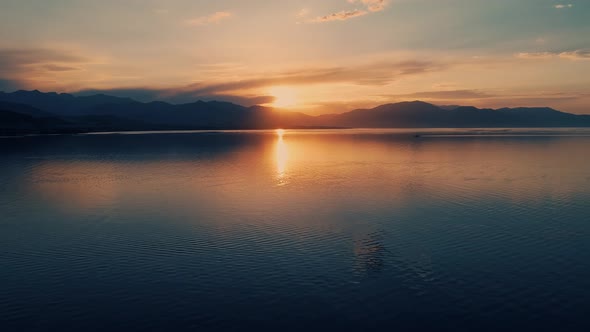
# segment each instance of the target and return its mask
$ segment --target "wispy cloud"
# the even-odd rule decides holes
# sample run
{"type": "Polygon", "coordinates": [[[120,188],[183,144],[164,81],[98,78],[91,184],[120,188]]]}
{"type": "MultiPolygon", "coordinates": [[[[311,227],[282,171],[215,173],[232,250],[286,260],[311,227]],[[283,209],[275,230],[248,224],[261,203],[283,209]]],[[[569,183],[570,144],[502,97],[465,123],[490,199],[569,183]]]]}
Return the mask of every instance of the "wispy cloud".
{"type": "Polygon", "coordinates": [[[416,92],[407,94],[385,95],[383,96],[399,99],[432,99],[454,100],[463,99],[481,99],[492,98],[496,96],[489,93],[477,90],[464,90],[450,90],[434,91],[416,92]]]}
{"type": "Polygon", "coordinates": [[[570,59],[575,60],[590,60],[590,50],[576,50],[574,51],[562,52],[558,55],[562,58],[570,59]]]}
{"type": "Polygon", "coordinates": [[[558,5],[554,5],[554,8],[558,9],[562,9],[571,8],[575,5],[572,4],[556,4],[558,5]]]}
{"type": "Polygon", "coordinates": [[[188,20],[186,23],[190,26],[204,26],[206,25],[219,23],[221,21],[233,17],[233,14],[230,12],[224,11],[220,11],[206,16],[203,16],[188,20]]]}
{"type": "Polygon", "coordinates": [[[514,55],[518,58],[525,59],[549,59],[554,57],[556,53],[548,52],[521,52],[514,55]]]}
{"type": "Polygon", "coordinates": [[[77,55],[71,51],[61,51],[50,49],[34,48],[36,49],[0,49],[0,74],[3,84],[0,85],[0,90],[9,90],[16,87],[21,88],[26,87],[25,81],[40,77],[51,76],[52,73],[74,71],[81,69],[78,66],[88,62],[88,58],[77,55]]]}
{"type": "Polygon", "coordinates": [[[310,22],[315,23],[319,23],[335,21],[344,21],[349,19],[366,15],[368,12],[364,10],[358,10],[350,10],[346,11],[346,10],[334,13],[328,15],[320,16],[310,20],[310,22]]]}
{"type": "Polygon", "coordinates": [[[0,49],[0,65],[1,73],[5,73],[7,71],[28,66],[45,65],[53,63],[77,63],[86,61],[87,59],[81,56],[75,55],[70,52],[65,52],[49,49],[39,49],[36,48],[32,49],[0,49]]]}
{"type": "Polygon", "coordinates": [[[53,64],[48,64],[41,67],[48,71],[59,72],[70,71],[79,70],[79,68],[70,66],[59,65],[53,64]]]}
{"type": "Polygon", "coordinates": [[[238,96],[246,97],[252,100],[260,101],[262,97],[252,98],[253,94],[269,87],[285,85],[292,86],[304,86],[316,84],[346,83],[369,86],[382,86],[404,77],[414,76],[419,74],[444,70],[451,64],[427,61],[405,60],[407,61],[378,62],[353,66],[333,66],[309,68],[298,68],[293,70],[268,73],[263,76],[253,76],[244,79],[224,82],[201,82],[185,86],[166,88],[134,88],[103,90],[91,90],[95,92],[113,93],[122,91],[130,95],[137,96],[144,100],[163,100],[173,102],[185,102],[208,98],[222,100],[230,100],[226,96],[234,96],[234,100],[238,96]]]}
{"type": "Polygon", "coordinates": [[[196,93],[201,93],[234,92],[242,90],[280,85],[302,85],[332,83],[350,83],[360,85],[364,85],[379,86],[388,84],[402,77],[409,76],[446,69],[449,65],[441,63],[428,61],[419,61],[409,60],[407,61],[385,62],[378,62],[362,65],[342,67],[337,67],[309,68],[286,71],[266,75],[263,77],[254,77],[238,81],[208,84],[199,83],[191,85],[186,88],[196,93]]]}
{"type": "MultiPolygon", "coordinates": [[[[361,4],[366,8],[358,9],[343,10],[326,15],[316,17],[311,19],[306,22],[310,23],[321,23],[337,21],[345,21],[350,19],[367,15],[371,13],[378,12],[384,10],[388,4],[388,0],[347,0],[351,4],[361,4]]],[[[308,11],[304,13],[307,15],[308,11]]],[[[303,16],[299,16],[300,18],[303,16]]]]}
{"type": "Polygon", "coordinates": [[[583,50],[577,50],[558,52],[525,52],[517,53],[515,56],[522,59],[548,59],[559,58],[573,60],[590,60],[590,50],[581,49],[583,50]]]}
{"type": "Polygon", "coordinates": [[[374,12],[383,11],[388,3],[388,1],[386,0],[347,0],[351,3],[361,3],[365,5],[369,11],[374,12]]]}

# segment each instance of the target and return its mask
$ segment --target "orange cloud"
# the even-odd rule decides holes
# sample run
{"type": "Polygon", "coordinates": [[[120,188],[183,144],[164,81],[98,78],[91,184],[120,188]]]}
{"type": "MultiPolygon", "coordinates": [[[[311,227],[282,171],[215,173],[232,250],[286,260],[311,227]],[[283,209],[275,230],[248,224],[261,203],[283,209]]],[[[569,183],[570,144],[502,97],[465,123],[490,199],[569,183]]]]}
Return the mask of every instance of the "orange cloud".
{"type": "Polygon", "coordinates": [[[52,78],[56,73],[62,73],[80,71],[80,67],[92,61],[90,58],[79,55],[75,52],[70,50],[58,50],[39,48],[32,48],[30,49],[0,49],[0,73],[2,76],[0,84],[0,90],[10,90],[26,88],[36,81],[38,85],[40,80],[52,78]]]}
{"type": "Polygon", "coordinates": [[[562,52],[558,55],[562,58],[574,60],[590,60],[590,50],[575,50],[573,51],[562,52]]]}
{"type": "Polygon", "coordinates": [[[547,59],[551,58],[555,55],[554,54],[550,52],[521,52],[514,55],[518,58],[525,59],[547,59]]]}
{"type": "Polygon", "coordinates": [[[425,73],[442,71],[456,64],[443,62],[407,60],[403,61],[380,61],[363,64],[306,68],[298,68],[291,70],[272,72],[267,72],[263,75],[254,75],[235,80],[228,80],[206,81],[183,86],[163,88],[153,87],[118,88],[110,89],[89,89],[82,93],[103,93],[134,97],[143,100],[163,100],[176,103],[189,102],[199,99],[219,99],[235,101],[244,104],[268,103],[269,97],[259,95],[261,89],[276,86],[302,86],[343,83],[369,87],[383,86],[405,77],[421,75],[425,73]],[[231,100],[227,96],[234,96],[231,100]],[[240,96],[239,101],[235,96],[240,96]]]}
{"type": "Polygon", "coordinates": [[[349,11],[342,11],[323,16],[320,16],[313,19],[309,22],[318,23],[336,21],[344,21],[353,18],[366,15],[369,12],[362,10],[351,10],[349,11]]]}
{"type": "Polygon", "coordinates": [[[516,57],[524,59],[546,59],[559,58],[573,60],[590,60],[590,50],[584,49],[579,49],[581,50],[576,50],[560,52],[522,52],[515,55],[516,57]]]}

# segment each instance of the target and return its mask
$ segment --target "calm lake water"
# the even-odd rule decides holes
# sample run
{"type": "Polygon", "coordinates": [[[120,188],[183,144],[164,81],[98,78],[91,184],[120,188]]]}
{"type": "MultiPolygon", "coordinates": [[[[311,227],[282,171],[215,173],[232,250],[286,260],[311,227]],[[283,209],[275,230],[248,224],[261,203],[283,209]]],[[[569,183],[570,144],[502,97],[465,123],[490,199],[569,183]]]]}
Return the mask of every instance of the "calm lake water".
{"type": "Polygon", "coordinates": [[[590,323],[590,131],[586,130],[419,130],[378,130],[155,133],[0,138],[0,331],[97,331],[316,330],[451,331],[550,330],[588,330],[590,323]]]}

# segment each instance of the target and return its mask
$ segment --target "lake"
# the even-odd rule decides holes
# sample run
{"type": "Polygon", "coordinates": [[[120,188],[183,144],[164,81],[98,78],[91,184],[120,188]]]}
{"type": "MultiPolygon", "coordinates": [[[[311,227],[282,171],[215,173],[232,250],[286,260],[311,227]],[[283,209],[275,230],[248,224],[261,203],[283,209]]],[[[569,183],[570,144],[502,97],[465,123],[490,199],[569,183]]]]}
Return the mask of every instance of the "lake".
{"type": "Polygon", "coordinates": [[[0,331],[88,331],[327,330],[472,331],[529,330],[589,330],[590,322],[590,129],[514,129],[482,130],[316,130],[138,133],[0,138],[0,331]]]}

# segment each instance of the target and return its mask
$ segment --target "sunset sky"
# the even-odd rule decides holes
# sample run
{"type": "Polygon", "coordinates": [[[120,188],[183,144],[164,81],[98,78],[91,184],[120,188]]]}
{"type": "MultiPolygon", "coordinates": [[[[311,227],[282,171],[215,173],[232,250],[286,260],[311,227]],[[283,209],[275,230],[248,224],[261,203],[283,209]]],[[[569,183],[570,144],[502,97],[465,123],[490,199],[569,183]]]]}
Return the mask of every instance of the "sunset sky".
{"type": "Polygon", "coordinates": [[[418,99],[438,104],[457,104],[484,107],[527,106],[548,106],[569,112],[590,114],[590,0],[335,0],[100,0],[0,0],[0,90],[34,89],[85,94],[100,92],[148,101],[190,102],[198,99],[231,101],[246,105],[265,104],[313,114],[339,112],[393,102],[418,99]]]}

